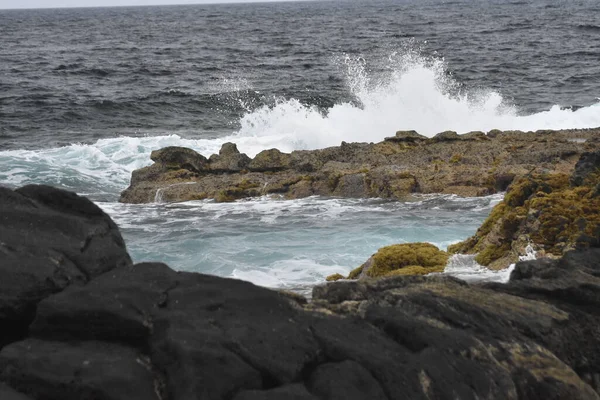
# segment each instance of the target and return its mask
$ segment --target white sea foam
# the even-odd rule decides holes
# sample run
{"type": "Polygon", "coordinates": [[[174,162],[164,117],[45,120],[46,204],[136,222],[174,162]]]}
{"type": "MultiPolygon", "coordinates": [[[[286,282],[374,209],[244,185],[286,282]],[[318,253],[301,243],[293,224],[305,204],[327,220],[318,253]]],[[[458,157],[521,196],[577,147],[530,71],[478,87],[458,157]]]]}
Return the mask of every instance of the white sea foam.
{"type": "Polygon", "coordinates": [[[589,128],[600,126],[600,103],[574,111],[555,105],[550,110],[530,115],[520,115],[517,108],[507,103],[498,92],[487,90],[469,90],[463,88],[447,74],[447,67],[443,59],[423,57],[411,51],[391,55],[385,68],[389,72],[384,76],[369,73],[365,60],[346,58],[348,84],[360,104],[342,103],[336,105],[324,113],[315,107],[305,106],[295,99],[280,100],[273,106],[264,106],[245,115],[241,120],[241,128],[235,137],[230,138],[239,144],[240,149],[251,154],[262,148],[277,147],[286,151],[297,149],[310,149],[338,145],[341,141],[354,142],[364,142],[379,141],[399,130],[415,130],[429,137],[447,129],[463,133],[475,130],[488,131],[492,129],[533,131],[543,129],[589,128]]]}
{"type": "Polygon", "coordinates": [[[511,273],[514,268],[514,263],[508,268],[496,271],[492,270],[480,265],[474,260],[475,255],[454,254],[456,255],[451,256],[443,273],[469,282],[497,282],[504,283],[508,282],[511,273]]]}
{"type": "Polygon", "coordinates": [[[245,269],[235,269],[231,274],[232,278],[242,279],[263,286],[275,288],[293,288],[313,286],[324,282],[326,277],[336,273],[347,274],[347,267],[336,265],[324,265],[315,260],[304,258],[297,259],[279,260],[266,266],[257,268],[245,269]]]}
{"type": "MultiPolygon", "coordinates": [[[[443,59],[423,57],[412,51],[392,54],[383,66],[378,67],[386,73],[370,73],[365,60],[346,57],[343,61],[347,71],[347,84],[355,96],[358,104],[340,103],[325,111],[303,105],[296,99],[283,99],[271,106],[264,106],[246,113],[239,122],[241,127],[227,136],[211,139],[190,139],[173,134],[150,137],[121,137],[99,140],[92,144],[73,144],[65,147],[39,150],[17,150],[0,152],[0,183],[15,186],[31,183],[44,183],[75,190],[83,194],[114,197],[127,186],[133,170],[151,163],[149,152],[167,146],[182,146],[191,148],[206,156],[217,153],[223,143],[229,141],[237,143],[240,150],[252,156],[262,150],[275,147],[285,151],[320,148],[339,144],[343,141],[371,142],[378,141],[400,129],[412,129],[429,136],[448,129],[464,132],[473,130],[508,129],[528,130],[600,127],[600,103],[573,111],[554,106],[550,110],[531,115],[519,115],[518,110],[505,102],[500,94],[492,91],[464,89],[450,77],[443,59]]],[[[248,83],[233,81],[232,88],[248,83]]]]}
{"type": "MultiPolygon", "coordinates": [[[[494,271],[480,265],[474,260],[475,255],[468,255],[458,254],[452,256],[449,260],[447,265],[443,273],[449,275],[462,279],[469,282],[494,282],[505,283],[509,281],[510,276],[516,265],[511,263],[506,269],[494,271]]],[[[520,261],[532,260],[536,260],[536,253],[532,246],[528,245],[525,250],[525,254],[518,257],[520,261]]]]}

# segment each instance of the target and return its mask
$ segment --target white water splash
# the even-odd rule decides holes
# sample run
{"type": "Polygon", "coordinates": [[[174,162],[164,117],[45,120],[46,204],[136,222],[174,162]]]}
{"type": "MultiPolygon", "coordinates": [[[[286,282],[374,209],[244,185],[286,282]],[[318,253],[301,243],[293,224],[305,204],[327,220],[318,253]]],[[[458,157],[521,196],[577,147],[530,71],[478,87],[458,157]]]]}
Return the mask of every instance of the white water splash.
{"type": "MultiPolygon", "coordinates": [[[[17,150],[0,152],[0,183],[11,186],[39,183],[50,184],[101,199],[113,199],[128,185],[132,170],[151,164],[150,151],[168,146],[181,146],[191,148],[206,156],[217,153],[224,142],[234,141],[240,150],[252,156],[265,149],[274,148],[289,152],[298,149],[314,149],[337,145],[342,142],[377,142],[401,129],[412,129],[429,136],[448,129],[462,133],[473,130],[508,129],[528,130],[600,127],[600,103],[573,111],[555,106],[547,111],[525,116],[520,115],[515,107],[505,104],[500,93],[483,90],[459,90],[460,85],[448,76],[446,63],[441,59],[423,57],[412,51],[391,54],[385,66],[386,73],[370,74],[364,60],[346,57],[343,62],[347,70],[346,82],[360,104],[341,103],[324,112],[314,107],[303,106],[298,99],[281,100],[272,106],[264,106],[246,113],[239,122],[242,128],[223,137],[208,139],[189,139],[174,134],[151,137],[122,137],[99,140],[92,144],[74,144],[59,148],[36,150],[17,150]]],[[[245,83],[233,82],[233,88],[245,83]]]]}
{"type": "Polygon", "coordinates": [[[475,130],[488,131],[493,129],[533,131],[541,129],[600,128],[600,103],[574,111],[555,105],[550,110],[530,115],[520,115],[516,107],[507,104],[499,93],[488,90],[459,90],[460,85],[447,75],[447,67],[442,59],[423,57],[412,51],[390,55],[386,69],[390,71],[385,77],[370,74],[363,59],[346,57],[348,85],[361,104],[339,103],[324,113],[315,107],[305,106],[295,99],[280,100],[273,106],[264,106],[245,115],[241,120],[241,128],[234,139],[241,150],[251,154],[262,148],[276,147],[286,151],[297,149],[311,149],[339,145],[341,141],[354,142],[376,142],[393,135],[398,130],[415,130],[424,135],[431,136],[448,129],[463,133],[475,130]]]}
{"type": "MultiPolygon", "coordinates": [[[[506,269],[494,271],[480,265],[474,260],[475,255],[456,254],[451,256],[443,273],[444,274],[450,275],[469,282],[492,282],[507,283],[516,264],[510,264],[506,269]]],[[[531,244],[525,248],[525,255],[519,256],[519,261],[535,260],[537,255],[531,244]]]]}

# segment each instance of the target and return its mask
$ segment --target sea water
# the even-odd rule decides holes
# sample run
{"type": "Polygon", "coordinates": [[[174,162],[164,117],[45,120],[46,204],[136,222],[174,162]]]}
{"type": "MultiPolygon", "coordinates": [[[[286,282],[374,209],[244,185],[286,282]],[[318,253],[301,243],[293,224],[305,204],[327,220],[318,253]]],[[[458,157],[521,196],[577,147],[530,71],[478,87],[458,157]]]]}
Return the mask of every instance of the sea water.
{"type": "MultiPolygon", "coordinates": [[[[594,16],[600,11],[597,1],[560,2],[390,1],[377,0],[124,8],[0,11],[0,184],[11,188],[37,182],[71,190],[91,198],[118,223],[134,261],[162,261],[179,270],[195,271],[248,280],[266,286],[305,291],[332,273],[347,274],[384,245],[417,241],[430,242],[442,248],[471,236],[503,195],[474,198],[440,195],[417,196],[410,202],[312,197],[297,200],[263,197],[221,204],[210,201],[164,204],[158,191],[153,205],[118,204],[119,193],[127,187],[133,170],[151,164],[150,151],[167,146],[187,146],[208,157],[229,140],[250,156],[272,147],[287,151],[339,145],[341,141],[377,142],[399,130],[413,129],[429,137],[443,130],[465,131],[499,129],[529,130],[600,127],[600,26],[594,16]]],[[[470,256],[452,257],[446,272],[470,281],[486,280],[505,281],[511,269],[495,273],[478,266],[470,256]]]]}

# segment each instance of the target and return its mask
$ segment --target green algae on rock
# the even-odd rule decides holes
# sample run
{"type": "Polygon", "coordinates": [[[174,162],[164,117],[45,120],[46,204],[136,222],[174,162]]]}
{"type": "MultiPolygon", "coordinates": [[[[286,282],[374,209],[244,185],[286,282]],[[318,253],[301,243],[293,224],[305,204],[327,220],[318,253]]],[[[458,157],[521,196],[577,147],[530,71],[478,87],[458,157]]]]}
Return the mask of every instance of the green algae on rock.
{"type": "MultiPolygon", "coordinates": [[[[376,277],[406,275],[423,275],[435,272],[442,272],[446,265],[449,257],[448,253],[439,249],[435,246],[429,243],[407,243],[387,246],[380,249],[361,266],[351,271],[347,279],[356,279],[364,277],[376,277]]],[[[325,278],[329,281],[334,281],[343,278],[339,273],[325,278]]]]}
{"type": "Polygon", "coordinates": [[[449,253],[458,253],[477,254],[475,260],[480,264],[493,269],[501,269],[516,261],[526,246],[530,243],[542,255],[553,257],[562,256],[567,250],[586,248],[599,242],[600,238],[600,197],[597,189],[600,184],[600,152],[591,152],[582,154],[571,176],[564,174],[532,174],[518,179],[510,186],[504,200],[494,208],[489,216],[473,237],[449,247],[449,253]]]}

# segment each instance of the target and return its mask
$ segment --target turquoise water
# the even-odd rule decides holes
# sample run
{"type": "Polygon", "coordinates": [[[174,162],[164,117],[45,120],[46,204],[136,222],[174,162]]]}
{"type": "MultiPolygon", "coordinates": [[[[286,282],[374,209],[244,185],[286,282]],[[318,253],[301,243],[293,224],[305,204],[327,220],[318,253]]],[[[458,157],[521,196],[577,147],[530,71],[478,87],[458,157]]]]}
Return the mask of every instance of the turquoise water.
{"type": "Polygon", "coordinates": [[[232,203],[218,203],[203,201],[169,204],[127,205],[115,203],[100,203],[101,207],[112,216],[119,225],[135,261],[163,261],[177,269],[245,279],[264,286],[301,290],[323,281],[326,276],[335,273],[345,274],[362,263],[379,248],[389,244],[421,241],[430,242],[442,248],[472,235],[488,214],[492,206],[502,199],[500,195],[477,198],[462,198],[450,195],[430,195],[418,197],[412,202],[399,202],[374,199],[349,199],[313,197],[296,200],[283,200],[275,198],[263,198],[243,200],[232,203]]]}

